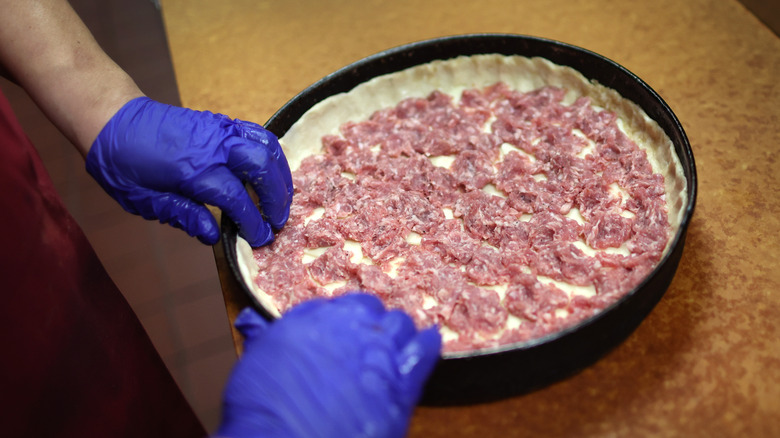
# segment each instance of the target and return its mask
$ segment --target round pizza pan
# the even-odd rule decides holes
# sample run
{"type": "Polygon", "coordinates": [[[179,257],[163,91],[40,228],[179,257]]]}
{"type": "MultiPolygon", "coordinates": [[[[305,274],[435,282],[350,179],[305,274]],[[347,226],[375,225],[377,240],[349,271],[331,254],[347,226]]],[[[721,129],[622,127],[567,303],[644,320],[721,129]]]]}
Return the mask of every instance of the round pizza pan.
{"type": "MultiPolygon", "coordinates": [[[[687,203],[683,208],[683,216],[669,249],[658,265],[640,285],[603,311],[578,324],[553,334],[527,342],[507,345],[492,349],[448,355],[439,361],[424,391],[422,403],[430,405],[453,405],[486,402],[526,393],[572,375],[592,364],[628,337],[649,313],[666,291],[676,271],[683,249],[687,228],[694,210],[697,186],[694,158],[686,134],[673,112],[658,94],[642,80],[620,65],[596,53],[564,43],[536,37],[510,34],[471,34],[452,36],[417,42],[383,51],[347,66],[319,80],[294,97],[268,120],[265,127],[280,137],[311,107],[329,96],[347,91],[372,78],[436,60],[443,60],[465,55],[488,54],[518,55],[545,58],[557,64],[572,67],[589,79],[615,90],[638,105],[659,124],[671,140],[681,163],[687,184],[687,203]]],[[[254,296],[242,279],[237,260],[236,247],[237,227],[226,215],[222,217],[222,236],[227,260],[234,278],[259,312],[267,318],[273,318],[254,296]]]]}

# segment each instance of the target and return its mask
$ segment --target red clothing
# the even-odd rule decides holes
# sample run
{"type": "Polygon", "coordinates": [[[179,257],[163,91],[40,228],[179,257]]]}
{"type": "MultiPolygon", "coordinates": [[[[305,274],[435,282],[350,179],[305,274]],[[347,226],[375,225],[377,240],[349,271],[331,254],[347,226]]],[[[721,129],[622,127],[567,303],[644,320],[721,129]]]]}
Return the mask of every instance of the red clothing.
{"type": "Polygon", "coordinates": [[[206,433],[169,373],[134,313],[106,272],[85,236],[56,193],[36,151],[18,123],[5,97],[0,92],[0,230],[2,234],[0,302],[0,346],[2,354],[0,369],[0,432],[3,436],[154,437],[203,437],[206,433]]]}

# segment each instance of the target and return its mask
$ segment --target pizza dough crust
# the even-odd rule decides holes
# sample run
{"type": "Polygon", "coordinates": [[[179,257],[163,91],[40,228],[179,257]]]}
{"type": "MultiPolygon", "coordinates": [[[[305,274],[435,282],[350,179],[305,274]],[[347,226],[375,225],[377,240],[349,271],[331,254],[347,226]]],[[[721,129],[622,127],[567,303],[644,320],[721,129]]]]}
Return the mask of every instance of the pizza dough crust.
{"type": "MultiPolygon", "coordinates": [[[[649,117],[639,106],[620,96],[618,92],[586,79],[582,74],[569,67],[557,65],[545,59],[491,54],[459,57],[448,60],[439,60],[375,78],[361,84],[348,92],[332,96],[315,105],[300,118],[280,140],[292,171],[297,169],[305,157],[322,153],[322,137],[326,135],[339,135],[339,126],[348,121],[359,121],[367,119],[376,111],[397,105],[402,100],[413,97],[424,98],[432,92],[438,90],[450,95],[457,100],[465,89],[481,88],[501,82],[518,91],[529,92],[545,86],[559,87],[568,90],[563,104],[570,104],[580,97],[589,97],[593,106],[616,113],[622,130],[642,149],[646,151],[654,172],[664,176],[667,208],[671,234],[666,246],[667,251],[681,223],[687,202],[686,181],[672,142],[656,122],[649,117]]],[[[280,316],[270,297],[256,286],[254,280],[257,270],[249,245],[239,237],[237,244],[239,267],[245,282],[253,291],[259,302],[275,316],[280,316]]]]}

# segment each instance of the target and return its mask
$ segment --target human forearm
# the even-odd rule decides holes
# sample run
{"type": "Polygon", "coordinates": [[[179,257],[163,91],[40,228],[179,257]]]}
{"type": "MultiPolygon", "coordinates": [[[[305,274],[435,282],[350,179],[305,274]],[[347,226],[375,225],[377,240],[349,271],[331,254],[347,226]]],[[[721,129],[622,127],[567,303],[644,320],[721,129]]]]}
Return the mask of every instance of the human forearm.
{"type": "Polygon", "coordinates": [[[130,77],[105,54],[77,15],[65,0],[0,0],[0,63],[16,82],[26,90],[53,123],[69,138],[82,154],[86,155],[91,145],[104,125],[121,106],[131,99],[143,95],[130,77]]]}

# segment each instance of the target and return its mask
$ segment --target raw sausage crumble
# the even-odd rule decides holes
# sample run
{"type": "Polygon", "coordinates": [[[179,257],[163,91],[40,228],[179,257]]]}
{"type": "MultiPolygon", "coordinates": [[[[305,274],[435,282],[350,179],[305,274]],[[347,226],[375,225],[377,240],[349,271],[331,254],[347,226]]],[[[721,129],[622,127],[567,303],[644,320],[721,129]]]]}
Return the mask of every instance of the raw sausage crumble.
{"type": "Polygon", "coordinates": [[[499,82],[486,88],[465,90],[458,100],[438,90],[425,98],[408,98],[394,107],[375,112],[368,120],[342,124],[339,134],[322,138],[323,153],[305,158],[294,174],[295,195],[289,221],[272,245],[253,251],[259,270],[255,283],[266,292],[281,311],[314,296],[333,296],[356,290],[372,291],[389,306],[407,311],[420,327],[438,323],[444,336],[444,352],[471,350],[530,340],[554,332],[588,318],[633,289],[659,262],[670,235],[663,176],[654,173],[645,153],[621,130],[615,113],[593,107],[587,97],[566,105],[562,103],[566,90],[547,86],[525,94],[499,82]]]}

